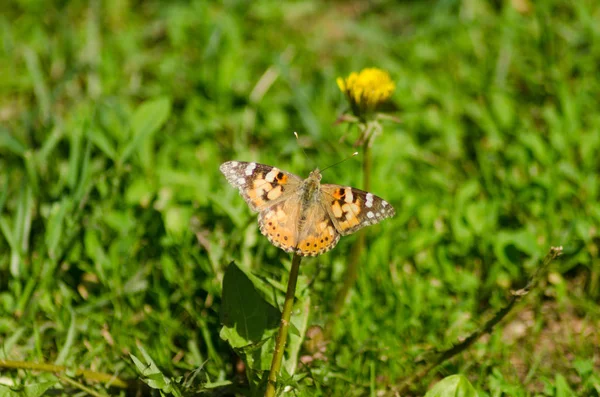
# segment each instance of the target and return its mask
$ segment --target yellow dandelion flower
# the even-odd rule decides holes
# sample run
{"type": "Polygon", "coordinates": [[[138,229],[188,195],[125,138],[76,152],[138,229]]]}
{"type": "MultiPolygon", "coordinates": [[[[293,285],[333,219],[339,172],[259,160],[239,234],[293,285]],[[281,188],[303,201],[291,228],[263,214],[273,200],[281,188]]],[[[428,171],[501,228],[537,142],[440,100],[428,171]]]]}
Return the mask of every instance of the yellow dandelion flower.
{"type": "Polygon", "coordinates": [[[391,80],[390,76],[387,72],[377,68],[365,68],[359,73],[353,72],[346,78],[338,78],[337,83],[339,88],[346,96],[350,104],[355,115],[360,117],[366,113],[371,112],[390,98],[395,89],[395,83],[391,80]]]}

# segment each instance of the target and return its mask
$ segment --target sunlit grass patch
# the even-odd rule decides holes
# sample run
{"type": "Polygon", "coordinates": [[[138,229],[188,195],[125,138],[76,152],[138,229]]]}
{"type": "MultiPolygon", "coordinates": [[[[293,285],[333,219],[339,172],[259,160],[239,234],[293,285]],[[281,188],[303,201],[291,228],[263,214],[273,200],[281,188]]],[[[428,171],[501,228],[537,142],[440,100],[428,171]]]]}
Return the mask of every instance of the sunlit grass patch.
{"type": "MultiPolygon", "coordinates": [[[[223,281],[232,259],[249,278],[257,277],[266,288],[257,292],[279,310],[289,259],[261,237],[244,204],[218,173],[219,164],[232,158],[277,165],[301,175],[351,154],[355,135],[333,122],[346,108],[349,73],[374,65],[389,73],[401,123],[388,123],[372,147],[372,188],[397,208],[396,218],[381,225],[368,237],[357,279],[340,314],[330,320],[334,302],[355,237],[342,239],[334,252],[302,264],[300,292],[310,297],[310,325],[336,324],[322,357],[297,341],[298,357],[313,354],[314,360],[296,366],[294,377],[281,377],[301,395],[385,395],[412,373],[432,349],[442,350],[458,342],[505,305],[512,291],[522,287],[552,245],[564,245],[564,252],[541,283],[494,332],[414,386],[413,395],[424,395],[428,387],[449,374],[463,374],[481,395],[598,395],[600,367],[597,360],[600,271],[598,263],[600,136],[597,28],[598,3],[553,1],[542,2],[443,2],[322,4],[314,2],[277,4],[259,2],[236,9],[214,2],[128,4],[121,2],[61,3],[9,2],[4,6],[0,26],[0,360],[59,363],[72,369],[67,380],[33,371],[2,369],[2,382],[27,387],[36,393],[74,394],[83,385],[99,393],[124,394],[120,389],[85,381],[74,370],[89,369],[139,383],[144,379],[169,390],[247,393],[248,368],[222,337],[223,281]],[[300,131],[308,161],[291,134],[300,131]],[[344,91],[335,84],[342,75],[344,91]]],[[[361,163],[355,159],[328,170],[323,180],[361,185],[361,163]]],[[[389,87],[363,103],[374,104],[392,92],[389,87]]]]}

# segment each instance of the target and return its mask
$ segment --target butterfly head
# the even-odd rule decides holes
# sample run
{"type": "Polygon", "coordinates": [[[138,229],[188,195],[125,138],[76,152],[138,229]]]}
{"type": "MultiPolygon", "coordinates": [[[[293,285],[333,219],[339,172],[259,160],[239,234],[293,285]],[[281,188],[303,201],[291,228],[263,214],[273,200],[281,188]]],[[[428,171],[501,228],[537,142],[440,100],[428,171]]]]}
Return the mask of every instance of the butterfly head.
{"type": "Polygon", "coordinates": [[[322,177],[321,172],[319,169],[320,168],[317,168],[311,172],[308,178],[310,180],[314,180],[317,184],[320,183],[322,177]]]}
{"type": "Polygon", "coordinates": [[[311,201],[319,196],[316,194],[320,189],[320,183],[322,176],[320,170],[317,168],[309,174],[309,177],[304,180],[303,187],[304,197],[302,198],[306,201],[311,201]]]}

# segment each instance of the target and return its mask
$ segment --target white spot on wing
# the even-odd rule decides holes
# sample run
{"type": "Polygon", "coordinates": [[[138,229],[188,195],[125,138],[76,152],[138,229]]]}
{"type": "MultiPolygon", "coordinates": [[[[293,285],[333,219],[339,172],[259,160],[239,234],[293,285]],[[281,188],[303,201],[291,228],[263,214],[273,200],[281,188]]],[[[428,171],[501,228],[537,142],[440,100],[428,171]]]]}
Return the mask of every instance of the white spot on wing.
{"type": "Polygon", "coordinates": [[[370,210],[367,214],[368,219],[369,218],[373,218],[375,216],[373,212],[371,211],[370,210]]]}
{"type": "Polygon", "coordinates": [[[268,182],[273,182],[276,176],[279,172],[280,171],[276,168],[273,168],[270,172],[266,174],[265,179],[268,182]]]}
{"type": "Polygon", "coordinates": [[[249,163],[245,170],[245,174],[248,176],[252,175],[253,172],[256,167],[256,163],[249,163]]]}
{"type": "Polygon", "coordinates": [[[237,183],[240,185],[244,185],[245,181],[245,179],[241,177],[237,179],[237,183]]]}
{"type": "Polygon", "coordinates": [[[231,161],[230,164],[232,167],[237,167],[239,163],[236,161],[231,161]]]}
{"type": "Polygon", "coordinates": [[[373,194],[369,193],[366,196],[366,204],[365,202],[366,207],[371,208],[373,204],[373,194]]]}

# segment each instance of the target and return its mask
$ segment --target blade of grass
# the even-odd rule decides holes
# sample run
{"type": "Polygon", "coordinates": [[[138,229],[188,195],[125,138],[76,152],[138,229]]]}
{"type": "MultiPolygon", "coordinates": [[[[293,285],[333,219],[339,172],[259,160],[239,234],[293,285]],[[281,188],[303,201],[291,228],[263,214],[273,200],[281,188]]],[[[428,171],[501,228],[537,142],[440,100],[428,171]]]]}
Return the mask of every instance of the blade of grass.
{"type": "Polygon", "coordinates": [[[12,136],[8,130],[4,128],[0,128],[0,148],[5,148],[9,150],[15,154],[21,156],[23,156],[27,149],[25,145],[24,145],[18,140],[12,136]]]}
{"type": "Polygon", "coordinates": [[[11,335],[4,339],[2,343],[2,347],[0,350],[0,357],[5,358],[11,351],[13,347],[19,340],[26,331],[26,327],[19,327],[13,331],[11,335]]]}
{"type": "Polygon", "coordinates": [[[52,153],[60,142],[64,135],[64,131],[61,125],[56,125],[52,130],[50,134],[45,140],[36,155],[36,163],[45,165],[48,164],[48,160],[52,153]]]}
{"type": "Polygon", "coordinates": [[[77,182],[80,175],[79,171],[83,172],[83,168],[84,164],[80,164],[82,152],[82,131],[85,131],[87,127],[87,120],[81,128],[81,130],[78,128],[71,132],[69,142],[70,146],[69,155],[69,165],[67,175],[67,180],[68,186],[73,190],[76,186],[77,182]]]}
{"type": "Polygon", "coordinates": [[[63,365],[65,362],[75,341],[76,331],[76,317],[75,312],[71,307],[70,309],[71,319],[70,324],[65,342],[61,349],[59,350],[58,355],[54,363],[56,365],[63,365]]]}
{"type": "Polygon", "coordinates": [[[47,223],[47,228],[45,238],[48,254],[52,260],[56,260],[59,256],[57,249],[63,235],[64,222],[67,210],[72,208],[71,200],[65,196],[61,202],[54,205],[47,223]]]}
{"type": "Polygon", "coordinates": [[[27,47],[24,50],[24,54],[26,65],[32,80],[34,91],[43,121],[47,122],[50,116],[50,94],[42,72],[38,56],[31,48],[27,47]]]}

